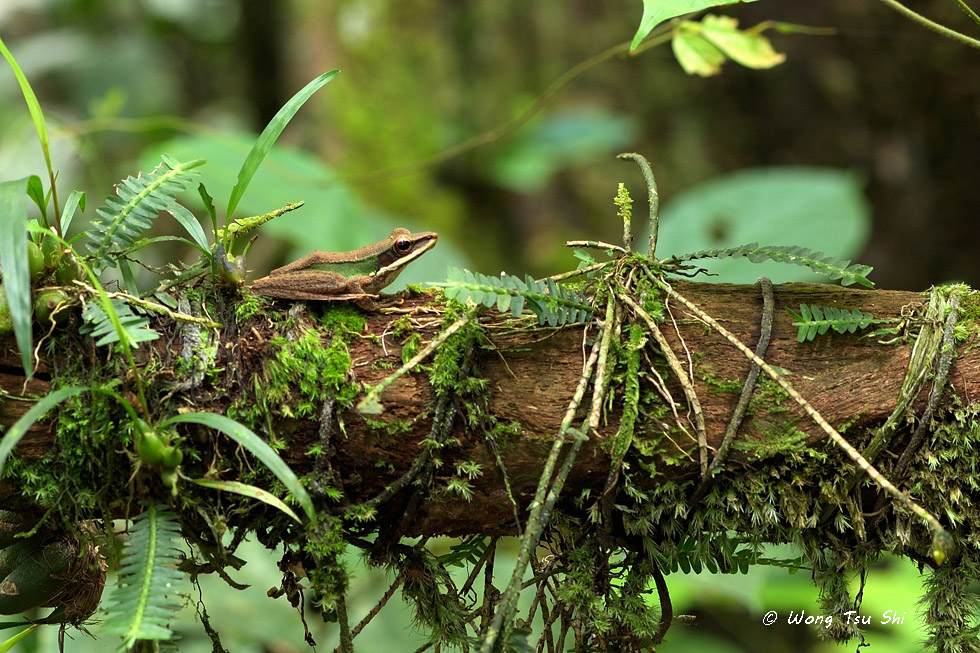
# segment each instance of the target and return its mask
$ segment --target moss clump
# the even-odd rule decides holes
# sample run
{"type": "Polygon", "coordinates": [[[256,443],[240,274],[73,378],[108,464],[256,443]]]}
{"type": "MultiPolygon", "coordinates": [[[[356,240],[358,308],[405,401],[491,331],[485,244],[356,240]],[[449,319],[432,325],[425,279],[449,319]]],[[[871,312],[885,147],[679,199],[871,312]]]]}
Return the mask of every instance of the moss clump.
{"type": "Polygon", "coordinates": [[[321,516],[302,544],[302,551],[305,557],[312,562],[306,569],[312,589],[327,615],[336,619],[335,611],[338,599],[342,597],[346,591],[349,583],[349,574],[343,559],[347,544],[343,537],[343,523],[340,518],[321,516]]]}
{"type": "Polygon", "coordinates": [[[253,376],[252,396],[243,397],[228,408],[229,416],[249,425],[263,424],[268,426],[271,414],[302,418],[315,418],[327,396],[332,396],[342,405],[349,405],[358,392],[358,387],[348,379],[351,360],[346,341],[339,335],[335,335],[327,346],[323,345],[320,335],[315,329],[302,329],[294,339],[279,336],[272,339],[271,344],[276,351],[262,374],[253,376]]]}

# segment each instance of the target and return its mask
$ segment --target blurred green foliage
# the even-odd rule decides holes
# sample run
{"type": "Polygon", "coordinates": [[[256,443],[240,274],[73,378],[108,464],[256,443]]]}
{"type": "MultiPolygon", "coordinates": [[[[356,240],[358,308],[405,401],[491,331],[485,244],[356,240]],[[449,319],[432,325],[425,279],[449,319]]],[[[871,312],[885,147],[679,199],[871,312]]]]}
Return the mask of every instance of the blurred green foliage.
{"type": "MultiPolygon", "coordinates": [[[[179,159],[208,158],[203,174],[212,195],[226,198],[242,159],[270,113],[307,80],[330,67],[345,70],[325,95],[310,102],[274,149],[241,203],[240,213],[262,213],[296,200],[307,201],[302,210],[266,226],[250,261],[264,269],[314,248],[349,249],[376,240],[398,225],[444,233],[436,252],[414,264],[404,281],[441,280],[450,265],[541,274],[573,265],[560,243],[568,236],[614,240],[620,228],[611,203],[617,181],[625,179],[640,188],[636,174],[611,158],[621,148],[650,155],[661,182],[664,218],[659,255],[751,242],[800,244],[838,256],[855,257],[870,237],[879,279],[911,285],[974,275],[978,208],[973,177],[979,163],[975,142],[957,131],[971,122],[979,85],[973,62],[949,45],[846,0],[828,3],[761,2],[730,9],[745,25],[773,16],[805,23],[862,25],[862,31],[827,40],[780,40],[791,53],[787,63],[764,74],[727,67],[719,80],[687,78],[664,49],[606,63],[579,79],[525,128],[434,166],[418,163],[468,138],[492,130],[523,112],[548,84],[591,55],[632,35],[637,7],[549,3],[337,2],[327,5],[311,0],[276,3],[54,0],[0,6],[0,30],[35,85],[52,127],[52,151],[62,188],[82,188],[94,199],[107,195],[112,183],[169,153],[179,159]],[[820,169],[776,168],[721,176],[750,166],[826,166],[820,169]],[[916,244],[917,265],[907,265],[908,242],[916,244]],[[273,252],[268,235],[291,245],[273,252]],[[870,235],[868,197],[878,230],[870,235]]],[[[747,576],[670,577],[676,613],[699,613],[702,628],[675,627],[661,650],[852,650],[818,642],[804,626],[761,628],[763,611],[816,610],[815,592],[806,574],[756,568],[747,576]]],[[[298,621],[282,601],[273,602],[260,591],[278,576],[272,560],[250,551],[242,577],[255,585],[248,593],[233,592],[214,578],[204,578],[208,608],[230,650],[306,650],[298,621]]],[[[903,625],[879,626],[869,640],[890,651],[918,650],[918,623],[911,618],[921,583],[912,564],[892,560],[870,577],[861,614],[880,615],[886,608],[910,613],[903,625]]],[[[43,162],[12,76],[0,74],[0,180],[43,171],[43,162]]],[[[407,613],[388,614],[364,635],[366,650],[404,650],[409,642],[407,613]]],[[[357,619],[386,587],[381,572],[366,570],[350,604],[357,619]]],[[[750,282],[761,274],[789,278],[745,263],[720,261],[747,269],[722,278],[750,282]]],[[[78,638],[65,643],[68,651],[110,650],[115,643],[78,638]]],[[[186,651],[210,650],[188,617],[186,651]]],[[[53,628],[23,650],[53,650],[53,628]]],[[[953,3],[929,2],[943,19],[956,20],[953,3]]],[[[336,633],[315,626],[314,637],[330,643],[336,633]]]]}

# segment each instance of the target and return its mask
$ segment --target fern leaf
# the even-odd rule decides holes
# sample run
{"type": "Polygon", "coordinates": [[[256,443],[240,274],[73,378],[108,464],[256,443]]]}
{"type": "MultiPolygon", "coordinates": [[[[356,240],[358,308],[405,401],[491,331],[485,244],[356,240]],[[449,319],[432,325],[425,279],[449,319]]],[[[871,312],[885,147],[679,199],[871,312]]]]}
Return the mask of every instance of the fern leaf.
{"type": "Polygon", "coordinates": [[[852,309],[842,309],[831,306],[822,307],[815,305],[800,304],[800,314],[795,313],[790,309],[786,309],[794,319],[793,326],[798,328],[797,340],[801,343],[805,341],[812,341],[818,334],[822,335],[832,329],[838,333],[854,333],[859,329],[864,329],[872,324],[885,322],[889,320],[879,320],[869,313],[863,312],[856,308],[852,309]]]}
{"type": "Polygon", "coordinates": [[[491,308],[495,307],[501,312],[510,312],[516,318],[527,308],[537,316],[540,324],[547,323],[552,326],[583,321],[592,313],[592,309],[578,293],[549,279],[539,282],[529,275],[523,280],[515,276],[505,275],[493,277],[463,269],[450,268],[447,282],[430,284],[443,287],[446,297],[462,302],[470,301],[491,308]]]}
{"type": "Polygon", "coordinates": [[[112,267],[116,264],[111,252],[130,247],[152,223],[160,211],[171,211],[176,204],[176,196],[192,181],[194,174],[191,170],[205,164],[203,159],[180,163],[164,155],[162,163],[149,173],[127,178],[116,185],[116,194],[106,198],[105,205],[96,210],[97,216],[90,221],[92,228],[84,233],[89,240],[86,246],[100,268],[112,267]]]}
{"type": "Polygon", "coordinates": [[[738,247],[704,250],[669,259],[670,264],[705,258],[746,258],[754,264],[768,260],[799,265],[810,268],[814,272],[828,277],[832,280],[841,279],[842,285],[847,286],[856,283],[869,288],[874,288],[874,283],[867,279],[867,275],[874,269],[870,266],[850,263],[850,261],[827,256],[820,252],[815,253],[806,248],[797,246],[760,246],[757,242],[738,247]]]}
{"type": "Polygon", "coordinates": [[[177,599],[176,588],[184,577],[176,568],[180,537],[176,516],[164,506],[147,504],[144,511],[134,519],[128,539],[124,545],[118,577],[119,587],[113,595],[114,603],[104,627],[106,631],[120,634],[123,639],[121,647],[130,648],[139,640],[169,640],[174,635],[168,626],[183,603],[177,599]]]}
{"type": "MultiPolygon", "coordinates": [[[[149,327],[149,319],[135,314],[131,310],[128,303],[120,299],[112,299],[112,304],[122,325],[130,347],[137,347],[139,342],[151,341],[160,337],[160,333],[149,327]]],[[[89,335],[96,340],[96,345],[101,346],[119,341],[119,335],[110,319],[98,303],[93,302],[88,304],[82,316],[85,323],[79,329],[80,333],[89,335]]]]}

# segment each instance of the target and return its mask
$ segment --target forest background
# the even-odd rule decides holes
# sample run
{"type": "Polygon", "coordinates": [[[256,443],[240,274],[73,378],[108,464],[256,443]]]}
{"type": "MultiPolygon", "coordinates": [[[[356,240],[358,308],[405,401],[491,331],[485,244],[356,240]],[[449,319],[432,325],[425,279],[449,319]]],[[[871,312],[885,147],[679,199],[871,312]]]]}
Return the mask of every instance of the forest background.
{"type": "MultiPolygon", "coordinates": [[[[315,247],[337,251],[376,241],[396,226],[439,231],[440,245],[401,277],[399,282],[442,281],[449,265],[538,276],[575,266],[565,239],[586,238],[616,242],[621,231],[612,202],[618,181],[627,181],[641,198],[642,183],[634,167],[614,159],[621,150],[644,153],[657,173],[663,209],[660,255],[749,242],[799,244],[874,266],[878,287],[911,290],[953,280],[980,286],[980,195],[975,188],[980,162],[980,53],[925,30],[878,2],[766,0],[717,9],[748,27],[769,20],[833,29],[832,34],[766,33],[786,61],[762,71],[727,63],[716,77],[687,75],[667,44],[575,67],[634,35],[641,2],[486,3],[212,0],[201,2],[74,0],[6,0],[0,7],[0,32],[37,91],[52,132],[52,151],[62,187],[84,189],[96,203],[119,178],[154,167],[161,153],[209,159],[202,175],[210,189],[226,193],[251,142],[285,100],[314,76],[337,67],[343,72],[296,116],[241,203],[242,214],[258,214],[298,199],[307,202],[301,213],[267,224],[247,260],[254,277],[315,247]]],[[[668,579],[677,612],[698,615],[698,628],[675,628],[659,651],[851,650],[821,641],[803,626],[761,624],[766,610],[817,612],[816,592],[804,576],[766,567],[742,576],[672,574],[668,579]]],[[[254,557],[238,579],[253,588],[237,594],[219,582],[207,585],[209,608],[227,647],[235,651],[307,651],[289,606],[263,595],[276,578],[275,559],[254,557]]],[[[908,614],[904,624],[871,627],[872,641],[890,651],[918,651],[917,603],[921,585],[914,565],[893,559],[872,575],[862,613],[878,616],[889,609],[908,614]]],[[[44,173],[43,159],[13,75],[0,75],[0,179],[44,173]]],[[[407,611],[374,625],[361,638],[367,649],[401,650],[412,635],[407,611]]],[[[929,0],[915,8],[939,22],[968,31],[972,23],[950,0],[929,0]]],[[[385,580],[365,574],[348,601],[356,614],[371,607],[385,580]]],[[[189,609],[182,651],[210,650],[189,609]]],[[[114,640],[76,638],[67,651],[112,650],[114,640]]],[[[761,270],[744,264],[723,279],[751,283],[761,270]]],[[[782,269],[766,272],[777,282],[809,278],[782,269]]],[[[337,637],[328,626],[316,626],[313,634],[327,644],[337,637]]],[[[156,264],[188,253],[160,248],[156,264]]],[[[31,646],[47,651],[51,629],[31,646]]]]}

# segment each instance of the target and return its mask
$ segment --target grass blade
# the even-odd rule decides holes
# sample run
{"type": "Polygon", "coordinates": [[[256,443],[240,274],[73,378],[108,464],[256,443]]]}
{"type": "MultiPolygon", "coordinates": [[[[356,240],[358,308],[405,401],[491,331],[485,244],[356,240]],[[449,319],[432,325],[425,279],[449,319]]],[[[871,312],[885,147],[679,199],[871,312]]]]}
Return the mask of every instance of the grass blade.
{"type": "Polygon", "coordinates": [[[86,386],[71,386],[51,392],[40,400],[18,420],[13,424],[0,441],[0,474],[1,476],[6,459],[30,428],[39,419],[49,410],[66,399],[90,389],[86,386]]]}
{"type": "Polygon", "coordinates": [[[201,225],[192,212],[182,205],[176,203],[168,210],[174,218],[181,224],[191,237],[199,250],[206,256],[210,254],[208,240],[201,225]]]}
{"type": "Polygon", "coordinates": [[[6,653],[11,650],[15,644],[39,627],[39,624],[30,624],[27,628],[16,635],[4,641],[0,646],[0,653],[6,653]]]}
{"type": "Polygon", "coordinates": [[[278,509],[299,523],[302,523],[301,519],[296,515],[296,513],[277,497],[257,487],[236,481],[226,480],[189,479],[194,483],[204,487],[231,492],[256,499],[265,503],[278,509]]]}
{"type": "Polygon", "coordinates": [[[33,354],[31,324],[31,298],[27,235],[27,196],[25,192],[26,179],[0,183],[0,267],[2,271],[3,287],[10,313],[17,344],[20,351],[26,377],[33,376],[33,354]]]}
{"type": "Polygon", "coordinates": [[[219,431],[230,437],[254,454],[285,486],[290,493],[295,497],[310,519],[314,519],[315,511],[310,497],[296,475],[269,445],[252,431],[243,425],[225,416],[213,413],[198,412],[179,414],[163,421],[160,427],[179,422],[200,424],[219,431]]]}
{"type": "Polygon", "coordinates": [[[54,207],[56,214],[58,210],[57,195],[55,189],[55,177],[50,156],[49,140],[44,116],[36,96],[30,84],[16,60],[0,37],[0,52],[10,65],[20,87],[26,103],[40,143],[51,182],[51,188],[54,200],[54,207]]]}
{"type": "Polygon", "coordinates": [[[67,200],[60,220],[61,234],[65,236],[77,210],[84,212],[85,208],[86,195],[83,191],[73,190],[69,195],[67,200]]]}
{"type": "Polygon", "coordinates": [[[236,185],[233,187],[226,213],[226,226],[252,178],[266,156],[286,126],[304,103],[319,89],[339,74],[340,70],[333,70],[318,76],[297,93],[288,101],[284,105],[270,121],[258,138],[244,161],[238,174],[236,185]]]}

